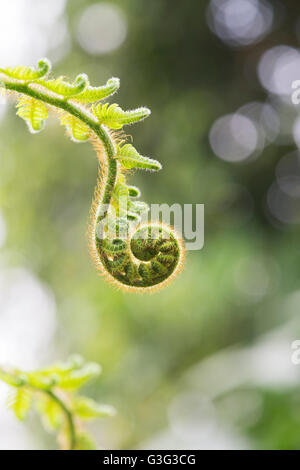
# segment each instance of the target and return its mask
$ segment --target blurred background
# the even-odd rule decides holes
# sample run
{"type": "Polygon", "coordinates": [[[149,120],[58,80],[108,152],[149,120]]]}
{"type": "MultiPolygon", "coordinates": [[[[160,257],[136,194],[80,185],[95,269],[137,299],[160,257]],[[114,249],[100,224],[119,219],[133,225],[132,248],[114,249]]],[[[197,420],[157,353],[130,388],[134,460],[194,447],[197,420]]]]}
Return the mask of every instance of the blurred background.
{"type": "MultiPolygon", "coordinates": [[[[39,367],[76,352],[103,365],[103,375],[86,390],[86,394],[117,407],[117,417],[94,424],[91,429],[100,446],[113,449],[295,449],[300,447],[300,366],[292,364],[292,342],[300,337],[300,249],[300,108],[291,103],[291,83],[300,78],[300,9],[298,0],[219,0],[183,2],[179,0],[119,0],[105,1],[73,0],[11,0],[1,5],[0,28],[0,65],[35,64],[39,57],[47,56],[53,61],[55,74],[65,74],[71,79],[84,70],[94,85],[104,84],[111,76],[121,77],[121,88],[115,100],[124,108],[149,105],[153,115],[144,123],[129,130],[138,149],[162,162],[164,170],[157,174],[138,172],[129,180],[141,188],[143,200],[152,203],[205,203],[205,246],[201,251],[188,253],[184,272],[165,290],[149,297],[119,292],[98,277],[89,257],[86,235],[88,218],[97,172],[97,162],[91,146],[70,143],[56,119],[49,119],[45,132],[30,137],[24,122],[16,117],[13,103],[0,102],[0,363],[29,369],[39,367]]],[[[17,423],[5,406],[6,387],[0,383],[0,449],[55,449],[55,437],[46,433],[33,412],[26,423],[17,423]]]]}

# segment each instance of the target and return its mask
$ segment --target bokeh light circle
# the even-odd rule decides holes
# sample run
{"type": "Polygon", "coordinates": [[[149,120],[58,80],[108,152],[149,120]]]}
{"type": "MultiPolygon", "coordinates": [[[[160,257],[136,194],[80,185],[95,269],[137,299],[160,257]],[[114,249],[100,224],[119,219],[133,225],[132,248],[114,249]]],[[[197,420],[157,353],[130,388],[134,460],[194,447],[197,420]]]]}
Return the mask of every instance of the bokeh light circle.
{"type": "Polygon", "coordinates": [[[264,88],[275,95],[286,96],[290,97],[292,90],[292,82],[299,77],[300,63],[300,51],[290,46],[280,45],[281,46],[276,46],[266,51],[261,58],[258,65],[258,76],[261,83],[264,88]]]}
{"type": "Polygon", "coordinates": [[[81,47],[90,54],[95,55],[105,54],[113,51],[120,47],[126,37],[127,31],[127,22],[124,13],[118,6],[104,2],[96,4],[90,6],[84,10],[79,20],[77,31],[77,39],[81,47]]]}
{"type": "Polygon", "coordinates": [[[210,29],[223,41],[232,46],[245,46],[256,42],[263,38],[272,28],[274,14],[273,9],[269,2],[262,0],[211,0],[210,4],[207,11],[207,19],[210,29]]]}
{"type": "Polygon", "coordinates": [[[216,120],[211,129],[209,136],[210,144],[215,154],[222,159],[229,162],[238,162],[247,159],[256,149],[258,141],[258,135],[256,127],[250,119],[242,114],[237,113],[235,114],[228,114],[216,120]]]}

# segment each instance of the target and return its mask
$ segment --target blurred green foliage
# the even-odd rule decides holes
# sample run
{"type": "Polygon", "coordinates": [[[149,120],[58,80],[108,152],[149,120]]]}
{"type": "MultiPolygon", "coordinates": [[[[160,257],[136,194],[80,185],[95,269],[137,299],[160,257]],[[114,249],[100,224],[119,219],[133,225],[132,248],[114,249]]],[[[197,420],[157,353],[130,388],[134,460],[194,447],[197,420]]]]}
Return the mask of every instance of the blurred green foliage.
{"type": "Polygon", "coordinates": [[[35,406],[43,421],[44,426],[48,431],[57,433],[57,439],[62,449],[73,450],[93,450],[97,449],[92,437],[84,428],[83,423],[92,420],[115,415],[115,410],[110,406],[98,404],[89,398],[77,395],[79,389],[92,379],[102,373],[99,365],[95,363],[86,363],[79,355],[70,357],[66,363],[58,363],[40,370],[27,372],[18,370],[12,370],[0,369],[0,380],[12,387],[8,397],[8,406],[19,420],[24,420],[33,406],[35,406]]]}

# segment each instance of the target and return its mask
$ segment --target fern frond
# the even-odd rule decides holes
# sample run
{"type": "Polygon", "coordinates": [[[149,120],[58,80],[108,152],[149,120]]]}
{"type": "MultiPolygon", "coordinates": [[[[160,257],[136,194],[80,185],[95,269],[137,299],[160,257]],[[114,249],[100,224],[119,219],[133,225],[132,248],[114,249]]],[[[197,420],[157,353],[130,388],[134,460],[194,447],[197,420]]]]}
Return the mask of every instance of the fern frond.
{"type": "Polygon", "coordinates": [[[9,67],[5,69],[0,68],[0,73],[2,73],[9,77],[17,80],[21,80],[25,82],[31,82],[39,79],[46,76],[50,72],[51,68],[51,63],[47,58],[39,60],[37,70],[33,67],[29,66],[23,66],[9,67]]]}
{"type": "Polygon", "coordinates": [[[19,420],[23,420],[26,416],[31,407],[32,403],[33,396],[31,391],[24,387],[20,387],[10,393],[7,402],[8,406],[14,413],[19,420]]]}
{"type": "MultiPolygon", "coordinates": [[[[44,78],[50,69],[50,62],[40,60],[38,70],[28,67],[0,69],[0,86],[4,87],[7,93],[22,96],[18,104],[18,113],[27,123],[32,132],[37,132],[42,129],[48,113],[47,106],[56,109],[62,123],[73,140],[80,143],[90,139],[96,150],[102,172],[95,190],[95,200],[92,205],[89,241],[92,256],[96,263],[97,269],[116,285],[130,291],[149,292],[163,287],[179,273],[183,264],[184,250],[182,241],[173,229],[162,224],[142,224],[142,214],[149,209],[145,203],[131,200],[140,196],[139,190],[133,186],[127,186],[125,178],[127,169],[139,168],[149,170],[161,170],[161,164],[157,161],[139,154],[135,148],[124,140],[128,137],[122,131],[114,132],[125,126],[139,121],[149,116],[150,110],[145,107],[124,111],[116,104],[97,104],[90,107],[81,103],[95,103],[115,92],[119,87],[119,80],[115,78],[109,79],[104,86],[91,87],[86,74],[78,75],[74,82],[70,83],[62,77],[48,80],[44,78]],[[158,233],[154,241],[151,235],[153,230],[158,233]]],[[[57,372],[41,371],[37,374],[28,375],[28,380],[48,393],[54,385],[68,391],[82,386],[93,375],[83,367],[76,368],[71,371],[61,370],[59,366],[57,372]]]]}
{"type": "Polygon", "coordinates": [[[90,134],[90,130],[89,127],[80,120],[74,116],[73,116],[68,113],[62,113],[60,120],[61,124],[65,126],[69,135],[70,135],[71,139],[75,141],[76,142],[83,142],[89,139],[90,134]]]}
{"type": "Polygon", "coordinates": [[[93,110],[100,123],[105,125],[113,129],[121,129],[124,125],[128,125],[142,120],[149,116],[151,112],[148,108],[142,107],[138,108],[134,110],[124,111],[116,104],[107,105],[109,103],[102,104],[100,103],[97,107],[93,107],[93,110]]]}
{"type": "Polygon", "coordinates": [[[122,146],[118,146],[117,152],[116,154],[116,158],[121,164],[125,169],[139,168],[156,171],[160,170],[162,168],[161,164],[157,161],[141,155],[138,152],[131,144],[126,144],[122,146]]]}
{"type": "Polygon", "coordinates": [[[107,81],[107,82],[104,86],[96,87],[88,86],[84,91],[77,95],[75,99],[83,103],[93,103],[108,97],[114,94],[118,90],[120,85],[120,79],[113,77],[107,81]]]}

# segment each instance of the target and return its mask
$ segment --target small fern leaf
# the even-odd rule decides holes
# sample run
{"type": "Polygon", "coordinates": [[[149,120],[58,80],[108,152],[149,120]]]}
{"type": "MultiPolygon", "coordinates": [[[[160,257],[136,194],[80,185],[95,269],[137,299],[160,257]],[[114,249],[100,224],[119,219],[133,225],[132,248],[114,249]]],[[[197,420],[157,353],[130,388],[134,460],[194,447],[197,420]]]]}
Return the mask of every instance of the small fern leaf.
{"type": "Polygon", "coordinates": [[[81,432],[77,433],[76,438],[75,450],[97,450],[97,447],[89,433],[85,431],[86,432],[81,432]]]}
{"type": "Polygon", "coordinates": [[[27,384],[27,380],[24,374],[20,373],[16,371],[13,373],[7,372],[3,370],[0,369],[0,380],[7,384],[11,386],[17,387],[23,385],[27,384]]]}
{"type": "Polygon", "coordinates": [[[56,375],[54,376],[64,377],[70,373],[71,371],[76,370],[82,368],[84,364],[84,360],[83,359],[80,355],[76,354],[71,356],[70,357],[66,362],[61,362],[57,363],[52,366],[43,369],[38,372],[40,372],[46,374],[47,376],[51,376],[56,375]]]}
{"type": "Polygon", "coordinates": [[[139,215],[143,214],[149,211],[149,205],[146,203],[142,201],[129,201],[128,206],[129,211],[130,211],[139,215]]]}
{"type": "Polygon", "coordinates": [[[108,417],[114,416],[116,412],[112,406],[99,404],[93,400],[89,398],[83,397],[74,397],[72,404],[72,410],[80,419],[85,420],[89,420],[97,418],[108,417]]]}
{"type": "Polygon", "coordinates": [[[41,395],[38,400],[36,405],[39,412],[47,428],[52,429],[58,429],[61,425],[64,419],[64,415],[62,409],[54,400],[49,397],[45,395],[41,395]]]}
{"type": "Polygon", "coordinates": [[[65,126],[66,128],[68,133],[73,141],[78,142],[83,142],[89,139],[90,133],[89,127],[80,120],[73,116],[67,113],[64,113],[60,118],[61,124],[65,126]]]}
{"type": "Polygon", "coordinates": [[[93,87],[89,86],[82,92],[76,96],[76,100],[85,103],[93,103],[108,97],[115,93],[119,89],[120,83],[120,79],[113,77],[107,81],[106,85],[98,87],[93,87]]]}
{"type": "Polygon", "coordinates": [[[127,185],[124,183],[121,182],[117,183],[113,191],[113,197],[116,203],[120,203],[120,199],[124,199],[124,201],[127,201],[129,195],[129,191],[127,185]]]}
{"type": "Polygon", "coordinates": [[[8,398],[8,407],[15,413],[16,417],[20,420],[24,420],[27,414],[31,407],[32,403],[32,394],[27,388],[21,387],[11,392],[8,398]]]}
{"type": "Polygon", "coordinates": [[[124,111],[116,104],[111,104],[109,107],[108,102],[104,104],[100,104],[95,108],[93,108],[94,112],[100,123],[105,125],[113,129],[119,129],[126,125],[134,123],[142,120],[149,116],[151,112],[148,108],[142,107],[134,110],[124,111]]]}
{"type": "Polygon", "coordinates": [[[50,72],[51,68],[51,62],[47,59],[41,59],[38,63],[38,68],[36,69],[30,66],[23,66],[9,67],[5,69],[0,68],[0,72],[6,75],[11,78],[28,82],[34,81],[46,76],[50,72]]]}
{"type": "Polygon", "coordinates": [[[70,83],[64,80],[64,78],[60,77],[57,79],[45,81],[39,81],[38,83],[49,90],[64,97],[65,98],[69,98],[77,95],[81,93],[88,87],[89,83],[88,78],[86,74],[79,74],[76,78],[74,83],[70,83]]]}
{"type": "Polygon", "coordinates": [[[42,390],[48,390],[58,383],[59,379],[58,375],[53,373],[53,374],[44,373],[40,371],[34,371],[36,372],[25,373],[28,382],[32,387],[41,389],[42,390]]]}
{"type": "Polygon", "coordinates": [[[101,370],[100,366],[95,363],[88,363],[82,368],[78,370],[71,371],[68,375],[61,380],[59,384],[60,388],[64,389],[73,390],[78,389],[93,378],[100,374],[101,370]]]}
{"type": "Polygon", "coordinates": [[[140,197],[141,193],[139,189],[137,187],[133,186],[128,186],[129,196],[133,198],[135,198],[140,197]]]}
{"type": "Polygon", "coordinates": [[[25,120],[31,133],[38,133],[44,128],[45,122],[48,116],[48,110],[45,104],[35,99],[26,96],[22,96],[17,104],[17,115],[25,120]]]}
{"type": "Polygon", "coordinates": [[[130,144],[126,144],[121,147],[119,146],[117,150],[116,158],[121,164],[125,169],[139,168],[156,171],[160,170],[162,168],[161,164],[157,161],[140,155],[134,147],[130,144]]]}

